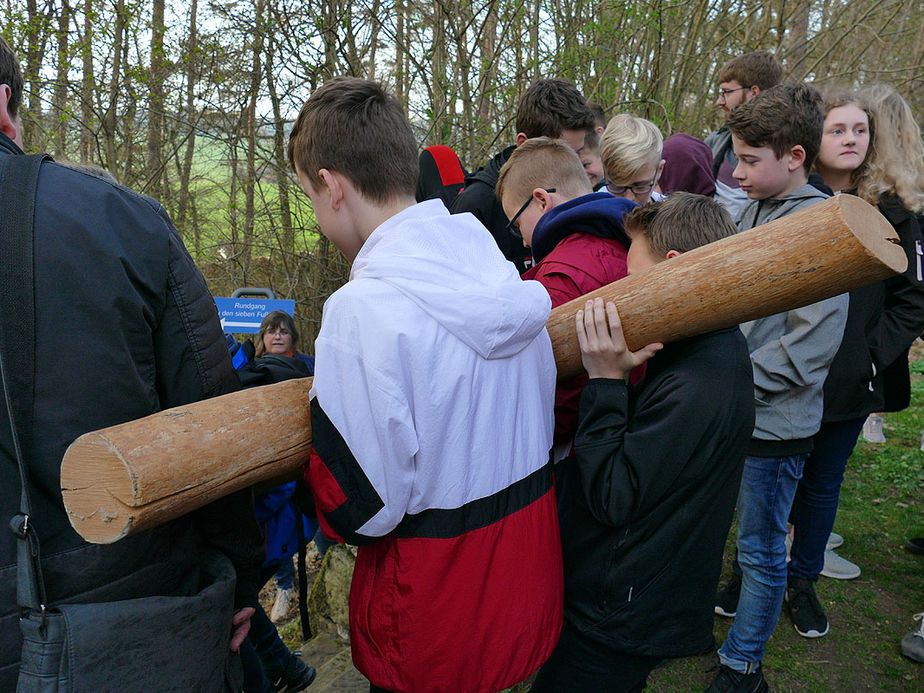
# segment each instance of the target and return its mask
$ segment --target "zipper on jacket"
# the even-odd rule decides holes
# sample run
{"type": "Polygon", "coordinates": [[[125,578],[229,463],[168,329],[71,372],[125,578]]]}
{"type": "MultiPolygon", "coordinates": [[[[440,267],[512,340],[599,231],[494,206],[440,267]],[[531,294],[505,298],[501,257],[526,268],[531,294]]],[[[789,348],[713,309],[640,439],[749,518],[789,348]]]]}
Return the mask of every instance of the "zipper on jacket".
{"type": "Polygon", "coordinates": [[[924,255],[924,249],[922,249],[922,244],[921,240],[915,240],[916,269],[916,273],[917,279],[920,283],[923,279],[924,281],[924,276],[922,276],[922,255],[924,255]]]}

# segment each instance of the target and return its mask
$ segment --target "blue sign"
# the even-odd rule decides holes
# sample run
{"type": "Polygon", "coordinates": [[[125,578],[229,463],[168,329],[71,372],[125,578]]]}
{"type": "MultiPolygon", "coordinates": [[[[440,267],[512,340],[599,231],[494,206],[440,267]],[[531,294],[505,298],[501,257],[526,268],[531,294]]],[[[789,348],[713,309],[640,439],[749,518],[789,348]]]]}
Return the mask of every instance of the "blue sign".
{"type": "Polygon", "coordinates": [[[258,333],[262,320],[267,314],[276,310],[280,310],[294,316],[295,300],[239,297],[234,298],[214,297],[221,322],[222,328],[225,333],[258,333]]]}

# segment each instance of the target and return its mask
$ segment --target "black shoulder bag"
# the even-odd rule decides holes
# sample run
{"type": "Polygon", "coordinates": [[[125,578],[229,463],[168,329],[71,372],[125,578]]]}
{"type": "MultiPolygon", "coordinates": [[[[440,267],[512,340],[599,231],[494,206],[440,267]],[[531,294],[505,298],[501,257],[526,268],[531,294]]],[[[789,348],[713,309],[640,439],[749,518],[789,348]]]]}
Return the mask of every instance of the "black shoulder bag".
{"type": "MultiPolygon", "coordinates": [[[[0,323],[0,378],[22,485],[20,511],[9,524],[17,539],[17,594],[22,642],[17,693],[74,693],[172,691],[207,691],[217,693],[240,688],[230,683],[235,676],[228,668],[228,646],[235,579],[234,567],[222,553],[212,550],[202,551],[199,563],[199,592],[190,595],[148,596],[109,602],[55,604],[54,595],[46,595],[38,537],[34,526],[29,493],[29,476],[22,443],[33,427],[35,368],[34,263],[34,216],[38,175],[47,156],[1,155],[0,162],[0,305],[4,306],[0,323]]],[[[133,575],[119,575],[121,581],[133,580],[133,575]]]]}

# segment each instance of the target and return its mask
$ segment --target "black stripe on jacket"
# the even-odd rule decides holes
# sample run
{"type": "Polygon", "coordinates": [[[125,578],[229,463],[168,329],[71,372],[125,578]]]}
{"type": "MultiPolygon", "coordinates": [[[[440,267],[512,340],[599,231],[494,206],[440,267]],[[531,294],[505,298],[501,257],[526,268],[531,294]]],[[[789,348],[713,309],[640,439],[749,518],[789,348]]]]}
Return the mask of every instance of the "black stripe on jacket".
{"type": "MultiPolygon", "coordinates": [[[[333,511],[325,513],[326,519],[344,540],[355,545],[367,544],[380,538],[357,534],[356,530],[361,527],[384,507],[384,503],[338,430],[332,423],[315,397],[310,403],[313,439],[315,451],[338,483],[347,500],[333,511]]],[[[534,472],[489,496],[471,501],[457,508],[445,509],[427,509],[415,514],[406,514],[395,530],[398,537],[452,538],[493,524],[533,503],[552,489],[553,477],[551,464],[545,464],[534,472]]]]}
{"type": "Polygon", "coordinates": [[[350,450],[338,429],[332,423],[316,398],[311,399],[310,406],[313,444],[315,451],[334,478],[346,497],[346,501],[334,510],[324,514],[331,527],[347,542],[356,545],[366,544],[379,538],[357,534],[356,530],[364,525],[385,506],[383,501],[350,450]]]}
{"type": "Polygon", "coordinates": [[[552,487],[552,464],[545,464],[528,476],[489,496],[471,501],[458,508],[448,509],[427,509],[415,514],[406,515],[395,531],[400,538],[420,537],[445,539],[460,536],[468,532],[491,525],[526,507],[550,491],[552,487]]]}

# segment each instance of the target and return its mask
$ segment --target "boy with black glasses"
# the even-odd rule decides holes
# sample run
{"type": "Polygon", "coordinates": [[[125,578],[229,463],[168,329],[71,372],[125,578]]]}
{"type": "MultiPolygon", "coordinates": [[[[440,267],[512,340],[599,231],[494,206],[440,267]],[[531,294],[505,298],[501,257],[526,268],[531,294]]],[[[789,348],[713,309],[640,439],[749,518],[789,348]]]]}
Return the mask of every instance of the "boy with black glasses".
{"type": "MultiPolygon", "coordinates": [[[[782,67],[773,54],[765,51],[756,51],[737,56],[728,61],[722,68],[719,75],[716,106],[721,107],[726,121],[733,108],[750,100],[758,94],[782,82],[782,67]]],[[[733,150],[730,131],[724,124],[720,129],[710,134],[705,141],[713,151],[713,174],[716,180],[715,199],[724,205],[735,220],[748,198],[732,174],[738,163],[733,150]]]]}
{"type": "MultiPolygon", "coordinates": [[[[633,202],[613,196],[606,192],[594,192],[579,157],[564,140],[540,137],[527,140],[516,149],[500,172],[496,190],[504,211],[510,220],[508,228],[532,253],[535,264],[522,275],[524,279],[535,279],[544,285],[551,296],[553,308],[625,276],[629,241],[622,224],[623,215],[636,206],[633,202]]],[[[558,383],[556,392],[554,457],[557,462],[569,454],[577,421],[578,399],[588,377],[582,374],[558,383]]]]}
{"type": "Polygon", "coordinates": [[[623,113],[615,116],[609,121],[601,140],[601,154],[607,190],[617,197],[622,197],[643,205],[650,200],[659,201],[665,198],[654,189],[663,171],[665,162],[662,158],[663,136],[655,124],[648,120],[623,113]]]}

